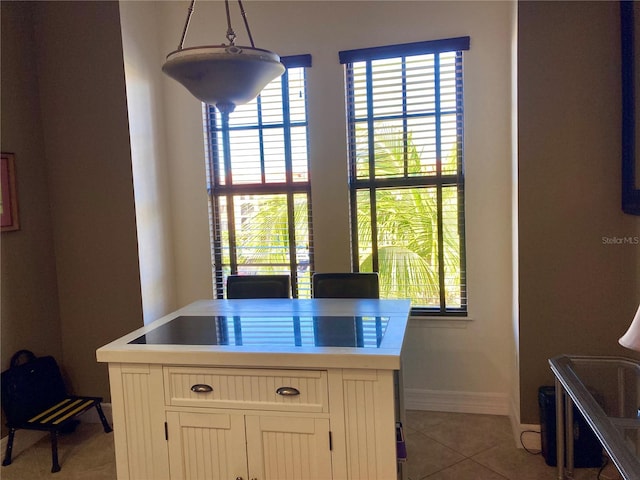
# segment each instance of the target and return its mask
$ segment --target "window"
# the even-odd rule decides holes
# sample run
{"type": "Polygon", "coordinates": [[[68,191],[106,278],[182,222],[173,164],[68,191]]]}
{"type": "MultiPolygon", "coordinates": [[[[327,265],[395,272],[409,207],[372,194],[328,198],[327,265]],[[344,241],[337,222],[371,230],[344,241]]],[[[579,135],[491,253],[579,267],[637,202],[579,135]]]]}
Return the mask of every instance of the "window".
{"type": "Polygon", "coordinates": [[[313,238],[311,224],[311,201],[307,150],[307,121],[305,67],[311,67],[311,57],[307,55],[281,58],[287,68],[283,76],[270,83],[254,101],[236,108],[227,120],[212,106],[205,106],[205,124],[208,141],[207,171],[210,217],[214,292],[216,298],[224,298],[226,278],[230,274],[291,274],[294,297],[309,297],[313,259],[313,238]]]}
{"type": "Polygon", "coordinates": [[[463,96],[462,51],[469,49],[469,37],[459,38],[340,52],[340,60],[346,67],[353,266],[354,271],[378,271],[380,276],[380,293],[382,298],[411,298],[413,307],[412,313],[419,315],[466,315],[466,289],[464,233],[463,116],[463,96]]]}

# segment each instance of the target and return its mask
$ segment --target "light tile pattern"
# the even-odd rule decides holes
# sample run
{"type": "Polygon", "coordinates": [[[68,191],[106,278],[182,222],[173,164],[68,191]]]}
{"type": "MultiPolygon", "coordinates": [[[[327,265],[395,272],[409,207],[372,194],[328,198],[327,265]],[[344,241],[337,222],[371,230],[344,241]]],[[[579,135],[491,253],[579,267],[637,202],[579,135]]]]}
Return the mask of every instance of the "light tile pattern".
{"type": "MultiPolygon", "coordinates": [[[[501,416],[421,411],[407,411],[407,423],[405,427],[408,455],[407,467],[409,480],[557,480],[557,469],[547,465],[542,455],[528,452],[522,448],[517,448],[508,417],[501,416]]],[[[621,480],[613,465],[609,465],[598,475],[599,469],[574,469],[574,480],[621,480]]]]}
{"type": "MultiPolygon", "coordinates": [[[[409,459],[406,464],[409,480],[557,480],[556,468],[547,466],[542,456],[533,454],[516,447],[508,417],[499,416],[419,411],[408,411],[405,429],[409,459]]],[[[55,474],[50,474],[51,462],[49,437],[45,437],[30,448],[15,455],[10,466],[0,468],[0,479],[8,480],[116,480],[113,434],[105,434],[100,424],[81,423],[74,434],[60,436],[59,453],[62,470],[55,474]]],[[[608,465],[598,477],[598,469],[575,469],[575,480],[621,480],[613,465],[608,465]]]]}

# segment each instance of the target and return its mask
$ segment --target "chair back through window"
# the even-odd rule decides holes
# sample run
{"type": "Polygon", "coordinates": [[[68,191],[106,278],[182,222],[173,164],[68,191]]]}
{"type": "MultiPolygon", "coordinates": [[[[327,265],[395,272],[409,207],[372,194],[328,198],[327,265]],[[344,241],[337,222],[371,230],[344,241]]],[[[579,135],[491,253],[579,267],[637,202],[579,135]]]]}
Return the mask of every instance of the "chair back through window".
{"type": "Polygon", "coordinates": [[[378,273],[361,272],[355,273],[314,273],[312,283],[313,298],[379,298],[379,280],[378,273]]]}
{"type": "Polygon", "coordinates": [[[229,275],[227,278],[227,299],[270,298],[290,298],[291,292],[291,284],[289,275],[229,275]]]}

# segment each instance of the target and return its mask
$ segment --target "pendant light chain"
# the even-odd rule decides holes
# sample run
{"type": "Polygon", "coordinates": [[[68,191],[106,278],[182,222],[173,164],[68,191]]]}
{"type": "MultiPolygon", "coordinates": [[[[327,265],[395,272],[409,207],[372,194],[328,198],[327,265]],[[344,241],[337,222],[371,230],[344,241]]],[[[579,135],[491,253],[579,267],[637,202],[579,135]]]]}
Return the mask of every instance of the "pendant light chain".
{"type": "Polygon", "coordinates": [[[231,21],[229,5],[229,0],[225,0],[225,4],[227,23],[227,32],[226,36],[229,41],[230,45],[233,46],[235,41],[236,35],[231,25],[231,21]]]}
{"type": "Polygon", "coordinates": [[[178,50],[182,50],[192,15],[194,11],[195,0],[192,0],[188,9],[188,12],[186,21],[181,38],[178,48],[178,50]]]}
{"type": "MultiPolygon", "coordinates": [[[[225,5],[227,24],[227,30],[226,37],[231,47],[235,45],[235,40],[237,36],[231,24],[231,18],[229,4],[229,0],[225,0],[225,5]]],[[[178,46],[178,50],[182,50],[188,29],[194,10],[196,0],[192,0],[188,9],[187,19],[184,26],[180,42],[178,46]]],[[[238,0],[238,3],[243,21],[247,32],[251,47],[255,49],[255,44],[250,29],[246,13],[241,0],[238,0]]]]}
{"type": "Polygon", "coordinates": [[[250,42],[251,48],[255,48],[254,40],[253,39],[249,26],[245,11],[241,0],[238,0],[238,2],[241,13],[250,42]]]}

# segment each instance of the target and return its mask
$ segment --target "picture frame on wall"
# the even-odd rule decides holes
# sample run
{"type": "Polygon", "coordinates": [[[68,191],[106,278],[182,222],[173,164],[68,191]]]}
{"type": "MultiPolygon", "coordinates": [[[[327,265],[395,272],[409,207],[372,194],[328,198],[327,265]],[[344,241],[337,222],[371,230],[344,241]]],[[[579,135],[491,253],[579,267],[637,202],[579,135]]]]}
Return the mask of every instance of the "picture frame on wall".
{"type": "Polygon", "coordinates": [[[15,157],[13,153],[5,153],[1,153],[0,176],[1,183],[0,186],[1,193],[0,214],[0,220],[1,232],[15,231],[19,229],[18,202],[16,186],[15,157]]]}

